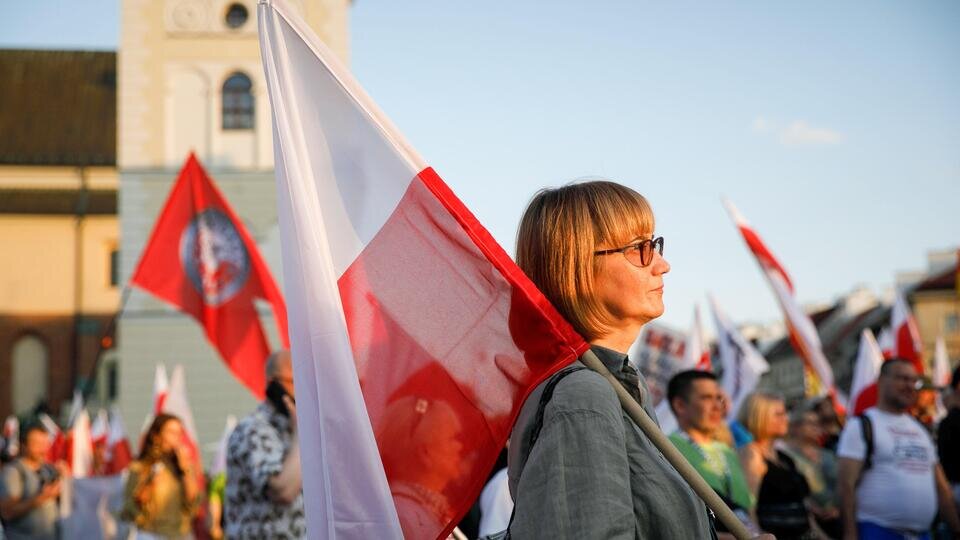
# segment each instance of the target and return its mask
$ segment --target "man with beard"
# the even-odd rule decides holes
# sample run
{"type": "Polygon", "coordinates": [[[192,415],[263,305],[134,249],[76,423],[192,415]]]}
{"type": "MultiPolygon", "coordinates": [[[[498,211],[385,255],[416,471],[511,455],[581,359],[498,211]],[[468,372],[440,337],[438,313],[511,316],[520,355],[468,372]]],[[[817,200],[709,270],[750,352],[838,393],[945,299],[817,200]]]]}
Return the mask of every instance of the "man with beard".
{"type": "Polygon", "coordinates": [[[926,429],[908,413],[917,398],[919,378],[911,362],[895,358],[883,363],[878,380],[878,404],[865,411],[863,416],[850,419],[843,430],[838,447],[839,465],[839,487],[845,539],[927,539],[932,522],[938,510],[955,534],[960,534],[960,523],[944,473],[938,461],[934,445],[926,429]]]}

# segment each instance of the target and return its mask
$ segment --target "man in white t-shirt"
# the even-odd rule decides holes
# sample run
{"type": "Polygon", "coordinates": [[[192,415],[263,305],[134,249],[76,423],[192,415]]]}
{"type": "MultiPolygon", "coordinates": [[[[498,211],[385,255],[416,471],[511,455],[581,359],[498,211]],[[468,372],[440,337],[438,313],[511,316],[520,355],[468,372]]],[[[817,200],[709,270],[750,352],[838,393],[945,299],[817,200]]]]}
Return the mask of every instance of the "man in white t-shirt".
{"type": "Polygon", "coordinates": [[[839,489],[843,514],[845,539],[929,539],[929,530],[938,509],[955,534],[960,533],[960,524],[949,487],[937,457],[936,449],[927,431],[907,411],[916,402],[918,377],[912,363],[901,359],[891,359],[883,364],[878,381],[878,404],[863,413],[869,418],[872,435],[872,452],[868,447],[861,418],[850,418],[841,435],[838,447],[839,467],[839,489]]]}

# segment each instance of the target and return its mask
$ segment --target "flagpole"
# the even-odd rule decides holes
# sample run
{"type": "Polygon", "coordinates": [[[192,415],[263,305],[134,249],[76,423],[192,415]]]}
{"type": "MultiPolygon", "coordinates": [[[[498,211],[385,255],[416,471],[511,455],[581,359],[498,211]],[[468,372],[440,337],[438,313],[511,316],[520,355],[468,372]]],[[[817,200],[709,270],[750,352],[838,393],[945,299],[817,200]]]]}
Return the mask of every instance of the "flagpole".
{"type": "Polygon", "coordinates": [[[606,368],[593,352],[588,349],[580,359],[582,363],[605,378],[617,394],[623,408],[631,418],[695,492],[715,514],[721,523],[739,540],[746,540],[753,538],[744,525],[669,440],[645,411],[627,392],[619,382],[606,368]]]}
{"type": "Polygon", "coordinates": [[[122,316],[128,301],[132,288],[129,282],[122,289],[119,307],[117,311],[105,327],[97,343],[97,351],[93,364],[85,381],[81,391],[84,401],[85,401],[94,388],[96,380],[96,376],[105,348],[105,344],[109,343],[111,349],[115,341],[115,337],[111,337],[112,332],[115,330],[118,319],[122,316]]]}

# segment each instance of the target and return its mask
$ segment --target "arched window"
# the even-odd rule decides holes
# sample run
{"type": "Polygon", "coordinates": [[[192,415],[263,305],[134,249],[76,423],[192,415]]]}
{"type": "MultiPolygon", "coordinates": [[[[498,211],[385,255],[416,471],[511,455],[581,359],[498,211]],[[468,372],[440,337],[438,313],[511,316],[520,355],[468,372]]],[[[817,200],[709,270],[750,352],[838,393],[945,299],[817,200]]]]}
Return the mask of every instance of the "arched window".
{"type": "Polygon", "coordinates": [[[11,387],[13,399],[13,410],[17,413],[22,413],[34,407],[39,401],[47,398],[48,386],[48,371],[49,353],[46,345],[37,336],[27,335],[17,340],[13,346],[11,387]]]}
{"type": "Polygon", "coordinates": [[[254,125],[254,99],[252,93],[252,83],[249,77],[242,73],[237,72],[229,76],[223,84],[222,95],[222,129],[227,130],[252,129],[254,125]]]}

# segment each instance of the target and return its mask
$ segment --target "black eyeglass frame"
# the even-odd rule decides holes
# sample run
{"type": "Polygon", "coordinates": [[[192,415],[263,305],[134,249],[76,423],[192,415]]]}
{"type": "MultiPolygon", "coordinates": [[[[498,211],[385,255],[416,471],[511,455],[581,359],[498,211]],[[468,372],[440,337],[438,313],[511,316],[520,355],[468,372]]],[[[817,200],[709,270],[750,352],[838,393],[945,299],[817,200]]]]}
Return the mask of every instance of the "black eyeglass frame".
{"type": "Polygon", "coordinates": [[[635,249],[639,252],[641,263],[640,267],[645,267],[650,265],[653,261],[653,253],[655,249],[662,257],[664,244],[664,237],[660,236],[652,239],[648,239],[622,247],[611,249],[594,251],[594,255],[606,255],[616,253],[623,253],[625,257],[628,250],[635,249]],[[644,262],[644,254],[647,244],[650,244],[651,248],[649,251],[649,259],[644,262]]]}

